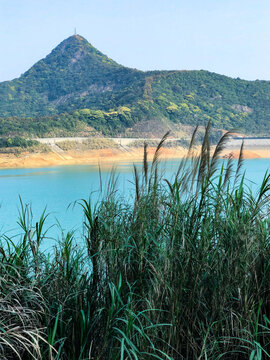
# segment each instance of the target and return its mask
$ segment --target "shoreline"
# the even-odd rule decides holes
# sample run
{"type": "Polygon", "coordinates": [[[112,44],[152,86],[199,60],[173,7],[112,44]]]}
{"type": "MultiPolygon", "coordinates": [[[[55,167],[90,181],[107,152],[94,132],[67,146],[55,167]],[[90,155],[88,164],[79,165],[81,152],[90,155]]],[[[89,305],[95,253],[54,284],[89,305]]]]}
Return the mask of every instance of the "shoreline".
{"type": "MultiPolygon", "coordinates": [[[[55,166],[76,165],[95,165],[99,164],[110,165],[127,162],[135,162],[143,160],[143,148],[139,148],[127,150],[113,149],[107,149],[80,151],[66,151],[62,153],[59,153],[52,151],[45,153],[38,153],[24,152],[18,155],[10,153],[6,154],[0,154],[0,169],[25,168],[35,168],[55,166]]],[[[164,160],[175,159],[182,159],[187,153],[187,149],[179,147],[171,148],[167,148],[163,147],[160,153],[160,159],[164,160]]],[[[256,147],[249,147],[244,150],[244,158],[247,159],[270,158],[270,148],[256,147]]],[[[222,154],[222,158],[226,158],[230,155],[234,158],[238,158],[239,154],[239,147],[235,148],[226,148],[222,154]]],[[[149,146],[148,151],[148,159],[151,160],[155,152],[155,148],[149,146]]]]}
{"type": "MultiPolygon", "coordinates": [[[[0,154],[0,169],[27,168],[35,168],[55,166],[76,165],[93,165],[104,164],[105,166],[110,165],[114,165],[119,163],[143,161],[143,148],[138,148],[133,150],[127,151],[116,149],[106,149],[83,151],[66,151],[62,154],[51,151],[46,153],[33,153],[25,152],[18,155],[10,154],[0,154]]],[[[180,148],[163,148],[160,154],[160,159],[172,159],[183,158],[187,153],[186,149],[180,148]]],[[[148,157],[150,161],[155,153],[155,148],[148,148],[148,157]]]]}

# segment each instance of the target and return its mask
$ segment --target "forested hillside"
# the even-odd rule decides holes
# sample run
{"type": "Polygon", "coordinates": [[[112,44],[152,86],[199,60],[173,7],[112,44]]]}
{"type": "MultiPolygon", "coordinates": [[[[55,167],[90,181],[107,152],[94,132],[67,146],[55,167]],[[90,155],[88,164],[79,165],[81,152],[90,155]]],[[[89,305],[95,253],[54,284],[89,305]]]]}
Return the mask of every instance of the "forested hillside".
{"type": "Polygon", "coordinates": [[[97,131],[107,135],[124,134],[138,124],[150,121],[167,123],[173,126],[184,125],[202,125],[211,120],[214,127],[225,129],[235,128],[247,133],[268,134],[270,127],[270,81],[247,81],[228,77],[205,71],[158,71],[144,72],[119,65],[95,48],[79,35],[74,35],[65,40],[52,51],[48,56],[37,63],[19,78],[0,83],[0,135],[23,133],[41,136],[55,133],[60,130],[69,132],[88,131],[97,131]]]}

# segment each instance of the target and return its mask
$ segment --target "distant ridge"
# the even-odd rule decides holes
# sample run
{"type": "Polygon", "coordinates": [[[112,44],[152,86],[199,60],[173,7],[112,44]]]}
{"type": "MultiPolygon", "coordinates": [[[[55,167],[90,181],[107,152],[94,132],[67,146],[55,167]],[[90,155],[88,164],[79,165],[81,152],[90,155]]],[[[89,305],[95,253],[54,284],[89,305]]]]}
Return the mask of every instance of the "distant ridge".
{"type": "MultiPolygon", "coordinates": [[[[11,132],[11,118],[15,118],[18,124],[18,118],[25,119],[30,117],[41,118],[47,131],[55,126],[55,117],[61,114],[69,114],[65,118],[72,118],[74,123],[82,122],[101,132],[111,134],[130,132],[144,124],[162,124],[175,129],[180,126],[193,126],[197,124],[202,125],[211,120],[214,127],[224,129],[237,128],[247,133],[253,133],[265,135],[269,134],[270,126],[270,81],[247,81],[239,79],[234,79],[206,71],[155,71],[145,72],[128,68],[117,63],[91,45],[87,40],[80,35],[73,35],[64,40],[47,56],[38,62],[17,79],[0,83],[0,118],[4,119],[0,133],[11,132]]],[[[36,132],[23,119],[23,131],[36,132]]],[[[17,130],[13,127],[13,132],[17,130]]]]}

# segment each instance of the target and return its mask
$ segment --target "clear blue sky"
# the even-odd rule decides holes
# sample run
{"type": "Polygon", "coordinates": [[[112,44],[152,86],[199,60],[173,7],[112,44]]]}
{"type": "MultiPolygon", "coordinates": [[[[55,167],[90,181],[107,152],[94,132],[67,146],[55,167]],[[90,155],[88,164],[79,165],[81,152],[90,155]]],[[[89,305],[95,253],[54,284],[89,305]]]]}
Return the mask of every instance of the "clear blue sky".
{"type": "Polygon", "coordinates": [[[0,31],[1,35],[0,72],[0,81],[9,80],[20,75],[37,61],[48,54],[62,40],[73,34],[74,29],[101,51],[121,64],[142,70],[163,69],[204,69],[231,76],[247,79],[261,79],[270,80],[270,0],[129,0],[0,0],[0,31]]]}

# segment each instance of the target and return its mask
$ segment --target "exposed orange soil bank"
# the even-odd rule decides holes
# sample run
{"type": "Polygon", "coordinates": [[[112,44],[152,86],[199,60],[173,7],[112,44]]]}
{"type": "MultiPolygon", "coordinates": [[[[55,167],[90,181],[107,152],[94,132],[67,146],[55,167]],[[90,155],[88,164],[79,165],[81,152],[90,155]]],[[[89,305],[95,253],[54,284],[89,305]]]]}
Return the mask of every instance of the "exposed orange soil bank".
{"type": "MultiPolygon", "coordinates": [[[[270,149],[254,148],[256,149],[244,149],[243,154],[243,158],[246,159],[266,158],[270,158],[270,149]]],[[[225,150],[223,153],[223,157],[227,157],[231,155],[232,157],[236,159],[238,158],[240,153],[239,149],[228,149],[230,150],[225,150]]]]}
{"type": "MultiPolygon", "coordinates": [[[[129,151],[124,151],[117,149],[106,149],[86,151],[68,151],[62,154],[58,154],[53,152],[45,153],[30,153],[26,152],[19,155],[9,154],[0,154],[0,168],[32,168],[63,165],[88,164],[98,164],[98,163],[111,165],[121,162],[126,162],[141,161],[143,157],[143,147],[129,151]]],[[[187,150],[179,147],[175,148],[163,148],[161,151],[161,159],[170,159],[181,158],[186,155],[187,150]]],[[[259,158],[270,158],[270,149],[257,148],[244,151],[244,158],[252,159],[259,158]]],[[[239,149],[228,149],[223,152],[222,156],[226,157],[230,154],[233,154],[233,157],[237,158],[239,154],[239,149]]],[[[151,159],[156,148],[149,148],[148,151],[149,155],[149,159],[151,159]]]]}
{"type": "MultiPolygon", "coordinates": [[[[0,168],[32,168],[62,165],[89,164],[99,164],[97,163],[112,165],[121,162],[126,162],[141,161],[143,157],[143,149],[139,148],[131,151],[124,151],[117,149],[105,149],[86,151],[67,151],[64,153],[58,154],[53,152],[45,153],[21,153],[20,155],[8,154],[0,154],[0,168]]],[[[180,158],[186,154],[186,150],[179,148],[169,149],[163,148],[161,154],[161,159],[180,158]]],[[[150,147],[148,150],[149,156],[149,160],[153,156],[155,149],[150,147]]]]}

